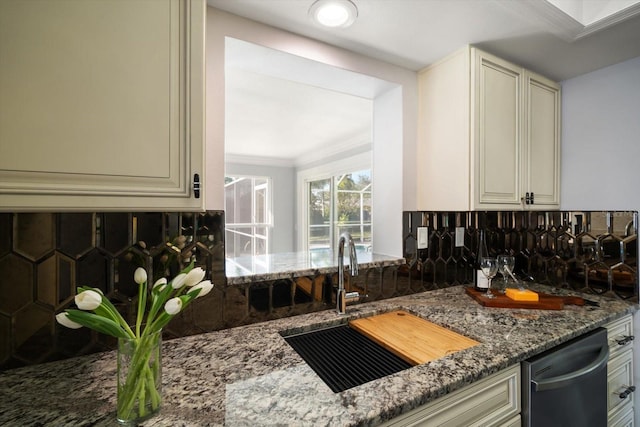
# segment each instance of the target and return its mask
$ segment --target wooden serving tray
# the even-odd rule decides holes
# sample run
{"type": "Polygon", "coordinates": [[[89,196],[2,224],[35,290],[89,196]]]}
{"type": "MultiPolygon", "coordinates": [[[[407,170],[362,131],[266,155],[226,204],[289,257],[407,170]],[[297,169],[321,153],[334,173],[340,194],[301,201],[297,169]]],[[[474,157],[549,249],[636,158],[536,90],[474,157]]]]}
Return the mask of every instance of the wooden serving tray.
{"type": "Polygon", "coordinates": [[[420,364],[443,357],[447,355],[480,344],[478,342],[404,311],[400,310],[350,321],[350,327],[366,336],[408,362],[415,365],[420,364]]]}
{"type": "Polygon", "coordinates": [[[472,288],[467,287],[465,292],[480,304],[487,307],[508,308],[543,309],[544,310],[562,310],[565,305],[584,305],[585,301],[583,298],[574,296],[556,296],[538,292],[539,301],[516,301],[497,291],[492,291],[496,298],[489,299],[485,296],[485,292],[479,292],[472,288]]]}

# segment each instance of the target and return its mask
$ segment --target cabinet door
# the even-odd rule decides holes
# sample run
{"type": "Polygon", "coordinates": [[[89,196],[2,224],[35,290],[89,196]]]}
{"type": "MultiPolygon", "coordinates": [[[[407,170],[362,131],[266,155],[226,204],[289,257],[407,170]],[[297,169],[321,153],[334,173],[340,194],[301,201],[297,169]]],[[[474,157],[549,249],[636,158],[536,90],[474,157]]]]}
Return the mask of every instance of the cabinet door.
{"type": "Polygon", "coordinates": [[[520,365],[515,365],[442,397],[397,417],[382,424],[384,427],[415,426],[448,426],[487,427],[491,426],[502,427],[518,425],[520,420],[520,394],[521,388],[520,365]]]}
{"type": "Polygon", "coordinates": [[[194,172],[203,177],[204,99],[204,28],[205,4],[203,0],[135,0],[119,1],[89,0],[29,1],[10,0],[0,2],[0,127],[0,210],[75,209],[105,210],[124,209],[201,209],[204,200],[194,198],[192,183],[194,172]]]}
{"type": "Polygon", "coordinates": [[[636,393],[630,391],[629,387],[634,386],[633,363],[633,352],[631,349],[609,360],[608,367],[608,405],[609,417],[612,418],[623,407],[627,405],[633,406],[634,394],[636,393]]]}
{"type": "Polygon", "coordinates": [[[559,209],[560,163],[560,89],[559,85],[543,77],[527,71],[525,75],[526,98],[526,118],[524,122],[526,127],[526,136],[524,140],[524,191],[533,196],[533,204],[528,205],[529,208],[542,209],[559,209]]]}
{"type": "Polygon", "coordinates": [[[475,88],[474,92],[475,98],[472,104],[474,108],[474,137],[475,156],[473,177],[475,190],[474,194],[475,198],[473,205],[477,208],[509,208],[520,206],[521,177],[521,148],[522,68],[481,51],[475,51],[474,60],[475,88]]]}
{"type": "Polygon", "coordinates": [[[633,349],[633,344],[635,341],[633,326],[633,318],[630,314],[623,317],[606,325],[608,336],[610,355],[610,359],[629,349],[633,349]]]}

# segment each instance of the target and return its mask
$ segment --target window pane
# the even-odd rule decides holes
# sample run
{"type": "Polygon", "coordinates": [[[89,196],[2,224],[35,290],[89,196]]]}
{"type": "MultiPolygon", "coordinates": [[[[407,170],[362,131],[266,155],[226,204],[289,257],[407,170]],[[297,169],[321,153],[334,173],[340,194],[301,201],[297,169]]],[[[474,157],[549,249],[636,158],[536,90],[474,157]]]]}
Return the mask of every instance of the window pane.
{"type": "Polygon", "coordinates": [[[331,229],[330,225],[320,225],[318,226],[311,226],[309,232],[309,249],[324,248],[331,248],[331,229]]]}
{"type": "Polygon", "coordinates": [[[235,198],[237,218],[236,223],[250,224],[252,221],[252,198],[253,192],[251,179],[242,179],[237,182],[236,187],[237,188],[235,198]]]}
{"type": "Polygon", "coordinates": [[[356,171],[349,174],[351,180],[353,184],[353,190],[364,191],[370,191],[371,181],[371,177],[370,170],[363,170],[361,171],[356,171]]]}
{"type": "Polygon", "coordinates": [[[263,224],[267,223],[267,191],[266,187],[257,187],[255,191],[255,224],[263,224]]]}
{"type": "Polygon", "coordinates": [[[344,224],[352,222],[358,222],[360,219],[360,193],[356,192],[348,192],[338,191],[337,198],[337,206],[338,224],[344,224]]]}
{"type": "Polygon", "coordinates": [[[309,183],[309,249],[316,249],[320,247],[328,248],[332,247],[343,232],[350,232],[360,250],[371,250],[372,237],[371,232],[371,196],[372,190],[370,170],[362,170],[335,176],[327,179],[317,180],[309,183]]]}
{"type": "Polygon", "coordinates": [[[242,227],[237,229],[238,233],[236,236],[236,256],[253,255],[252,234],[251,235],[252,230],[251,227],[242,227]]]}
{"type": "Polygon", "coordinates": [[[253,255],[264,254],[268,252],[270,221],[269,191],[270,178],[260,177],[225,176],[225,205],[226,225],[225,242],[226,256],[231,258],[246,255],[253,255]],[[239,228],[236,224],[244,225],[239,228]]]}
{"type": "Polygon", "coordinates": [[[331,178],[309,182],[309,230],[308,239],[309,249],[322,248],[327,248],[331,247],[331,207],[332,203],[331,190],[331,178]]]}
{"type": "Polygon", "coordinates": [[[225,249],[227,254],[235,254],[235,234],[232,229],[227,228],[225,234],[225,249]]]}
{"type": "Polygon", "coordinates": [[[321,247],[330,248],[335,245],[340,235],[344,232],[350,232],[359,250],[371,250],[372,236],[371,218],[372,214],[372,193],[371,172],[370,168],[309,182],[309,224],[308,235],[309,249],[316,250],[321,247]]]}
{"type": "Polygon", "coordinates": [[[310,190],[309,197],[309,224],[313,226],[318,225],[324,225],[329,224],[331,217],[331,207],[330,178],[318,181],[310,182],[309,186],[310,190]]]}
{"type": "Polygon", "coordinates": [[[255,245],[254,254],[257,255],[262,255],[267,253],[267,245],[268,237],[267,235],[268,231],[268,227],[255,227],[254,238],[255,245]]]}
{"type": "Polygon", "coordinates": [[[230,185],[225,187],[225,219],[228,224],[232,224],[236,222],[235,219],[235,184],[230,185]]]}

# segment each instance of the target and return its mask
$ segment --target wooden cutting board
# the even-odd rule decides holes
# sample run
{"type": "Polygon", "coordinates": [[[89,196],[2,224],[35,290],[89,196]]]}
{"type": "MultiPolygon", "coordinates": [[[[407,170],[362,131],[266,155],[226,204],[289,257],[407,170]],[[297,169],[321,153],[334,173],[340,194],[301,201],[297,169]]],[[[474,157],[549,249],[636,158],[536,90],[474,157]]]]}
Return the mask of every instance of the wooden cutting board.
{"type": "Polygon", "coordinates": [[[538,292],[539,301],[516,301],[501,293],[494,291],[495,298],[490,299],[485,296],[485,292],[480,292],[467,286],[466,293],[483,306],[501,308],[519,308],[532,309],[555,310],[562,310],[565,305],[585,305],[584,299],[576,296],[557,296],[538,292]]]}
{"type": "Polygon", "coordinates": [[[479,344],[478,342],[404,311],[400,310],[350,321],[350,326],[408,362],[415,365],[428,362],[479,344]]]}

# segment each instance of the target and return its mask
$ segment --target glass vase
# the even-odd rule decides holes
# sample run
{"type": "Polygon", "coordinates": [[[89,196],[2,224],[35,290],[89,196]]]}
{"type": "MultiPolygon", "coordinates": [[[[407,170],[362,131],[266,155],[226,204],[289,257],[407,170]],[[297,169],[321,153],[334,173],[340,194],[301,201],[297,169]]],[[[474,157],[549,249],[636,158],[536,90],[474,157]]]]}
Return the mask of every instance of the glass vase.
{"type": "Polygon", "coordinates": [[[148,334],[143,333],[141,337],[133,339],[123,338],[118,338],[117,363],[117,419],[120,424],[127,425],[134,425],[153,416],[159,412],[161,406],[162,368],[161,352],[162,330],[148,334]]]}

